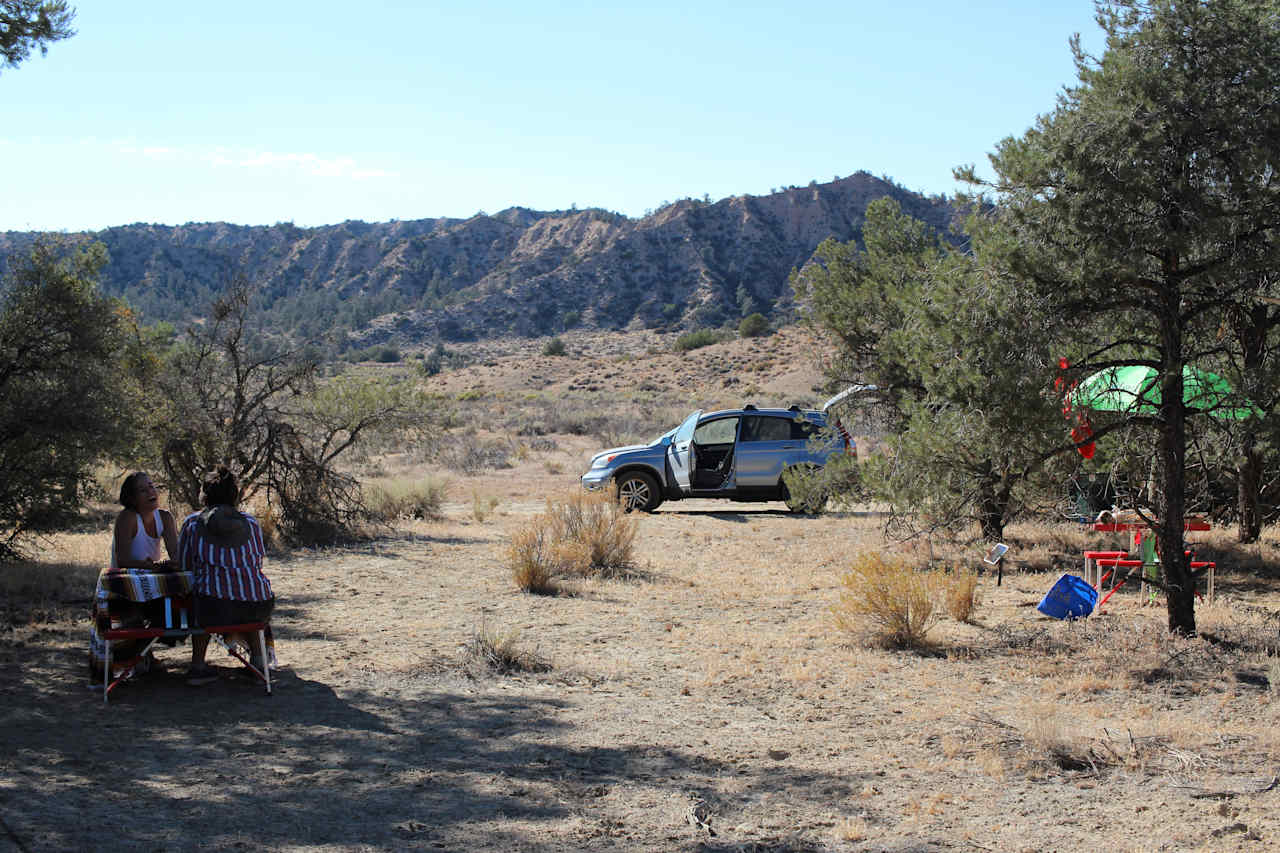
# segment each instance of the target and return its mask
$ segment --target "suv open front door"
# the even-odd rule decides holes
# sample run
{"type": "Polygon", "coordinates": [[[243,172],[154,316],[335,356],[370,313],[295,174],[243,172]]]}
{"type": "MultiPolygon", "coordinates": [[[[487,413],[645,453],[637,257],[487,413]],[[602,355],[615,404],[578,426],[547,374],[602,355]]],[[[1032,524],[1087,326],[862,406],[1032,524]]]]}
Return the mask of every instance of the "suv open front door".
{"type": "Polygon", "coordinates": [[[703,410],[696,410],[681,423],[673,436],[667,452],[670,468],[676,483],[682,493],[687,495],[691,490],[691,473],[695,464],[692,438],[703,410]]]}

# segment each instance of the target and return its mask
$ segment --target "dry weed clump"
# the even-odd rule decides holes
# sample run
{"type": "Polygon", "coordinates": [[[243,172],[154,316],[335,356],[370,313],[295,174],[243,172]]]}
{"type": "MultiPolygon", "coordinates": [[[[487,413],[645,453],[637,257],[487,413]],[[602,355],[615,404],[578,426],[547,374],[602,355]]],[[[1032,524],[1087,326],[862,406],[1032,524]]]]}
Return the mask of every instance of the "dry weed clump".
{"type": "Polygon", "coordinates": [[[554,577],[564,572],[564,556],[548,525],[538,517],[529,524],[512,534],[511,541],[506,549],[506,560],[513,573],[513,578],[518,588],[526,592],[543,595],[555,594],[558,590],[554,577]]]}
{"type": "Polygon", "coordinates": [[[887,557],[877,552],[869,552],[859,556],[841,580],[844,589],[834,610],[835,623],[840,630],[855,632],[869,622],[873,639],[885,647],[910,648],[924,645],[927,632],[939,619],[934,598],[935,583],[932,576],[911,566],[903,560],[887,557]]]}
{"type": "Polygon", "coordinates": [[[279,509],[276,505],[269,502],[262,502],[251,508],[251,513],[258,522],[262,532],[265,546],[270,550],[275,550],[281,548],[283,543],[283,534],[281,528],[281,514],[279,509]]]}
{"type": "Polygon", "coordinates": [[[969,622],[981,601],[981,597],[978,588],[978,574],[972,569],[954,568],[943,583],[942,595],[947,612],[956,622],[969,622]]]}
{"type": "Polygon", "coordinates": [[[500,498],[494,495],[482,493],[478,491],[472,491],[472,515],[475,520],[480,523],[484,523],[493,513],[500,502],[500,498]]]}
{"type": "Polygon", "coordinates": [[[428,476],[424,478],[400,478],[371,481],[364,484],[364,501],[374,520],[388,524],[401,519],[438,520],[443,518],[443,505],[448,493],[449,483],[446,479],[428,476]]]}
{"type": "Polygon", "coordinates": [[[518,454],[515,443],[507,439],[479,439],[473,434],[460,435],[440,448],[437,455],[439,463],[450,469],[470,475],[478,474],[486,470],[504,469],[513,467],[512,458],[518,454]]]}
{"type": "Polygon", "coordinates": [[[903,559],[870,552],[860,556],[841,580],[844,590],[833,612],[838,629],[854,632],[870,623],[872,639],[878,644],[890,648],[912,648],[926,645],[926,634],[941,617],[943,611],[959,622],[969,622],[980,602],[977,574],[971,570],[956,568],[939,572],[916,568],[903,559]]]}
{"type": "Polygon", "coordinates": [[[596,576],[615,577],[624,575],[633,567],[633,548],[639,522],[607,493],[589,494],[576,492],[547,501],[547,511],[536,516],[513,534],[506,550],[506,558],[517,586],[527,592],[549,594],[558,591],[554,578],[560,576],[596,576]]]}
{"type": "Polygon", "coordinates": [[[1097,762],[1091,751],[1089,740],[1070,730],[1055,708],[1036,709],[1024,738],[1032,762],[1045,762],[1064,770],[1080,770],[1093,767],[1096,771],[1097,762]]]}
{"type": "Polygon", "coordinates": [[[483,624],[474,630],[463,652],[463,658],[467,670],[476,676],[486,673],[503,674],[550,671],[550,662],[538,655],[536,650],[531,651],[520,648],[519,643],[520,636],[517,628],[502,633],[483,624]]]}
{"type": "Polygon", "coordinates": [[[624,574],[632,567],[634,542],[638,531],[639,519],[635,514],[629,514],[608,490],[594,493],[572,492],[547,501],[546,519],[555,540],[560,543],[566,565],[573,567],[578,574],[612,576],[624,574]]]}

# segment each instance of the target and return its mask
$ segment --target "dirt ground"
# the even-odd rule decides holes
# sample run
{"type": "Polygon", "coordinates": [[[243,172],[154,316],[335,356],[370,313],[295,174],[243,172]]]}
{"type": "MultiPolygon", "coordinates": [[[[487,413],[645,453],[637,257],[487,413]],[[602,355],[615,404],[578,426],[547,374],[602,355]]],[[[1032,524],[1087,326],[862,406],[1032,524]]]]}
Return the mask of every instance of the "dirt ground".
{"type": "MultiPolygon", "coordinates": [[[[1056,577],[1045,554],[1091,544],[1089,535],[1063,525],[1026,536],[1015,530],[1002,586],[986,575],[973,623],[941,621],[924,651],[887,651],[836,629],[831,616],[849,561],[862,550],[885,548],[875,508],[796,517],[779,504],[669,503],[640,521],[635,574],[625,579],[572,581],[556,596],[518,592],[502,555],[511,533],[544,509],[541,496],[574,486],[593,439],[562,435],[556,449],[455,484],[443,520],[411,522],[362,547],[276,554],[266,566],[279,598],[274,624],[281,667],[274,696],[236,675],[231,659],[210,654],[225,678],[205,688],[185,686],[185,646],[161,652],[171,671],[126,684],[105,708],[86,671],[88,610],[97,554],[106,554],[107,533],[66,534],[49,543],[49,560],[73,566],[69,596],[8,611],[0,637],[0,851],[84,850],[823,851],[1269,850],[1280,844],[1280,716],[1276,581],[1265,572],[1222,570],[1217,601],[1197,611],[1206,637],[1179,641],[1163,631],[1163,612],[1123,589],[1099,615],[1075,624],[1046,619],[1034,607],[1056,577]],[[503,674],[481,670],[467,651],[476,635],[507,637],[549,669],[503,674]],[[477,513],[474,494],[498,499],[493,514],[477,513]]],[[[1261,563],[1276,566],[1278,532],[1268,530],[1261,563]]]]}

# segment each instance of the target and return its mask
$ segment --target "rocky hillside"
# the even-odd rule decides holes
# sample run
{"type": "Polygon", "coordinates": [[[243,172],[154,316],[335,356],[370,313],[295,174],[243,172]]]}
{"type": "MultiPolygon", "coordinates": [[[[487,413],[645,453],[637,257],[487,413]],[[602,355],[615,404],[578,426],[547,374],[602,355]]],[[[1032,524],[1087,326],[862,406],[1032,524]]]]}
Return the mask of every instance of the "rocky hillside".
{"type": "MultiPolygon", "coordinates": [[[[250,227],[216,223],[163,226],[138,224],[116,227],[86,235],[105,243],[113,260],[105,273],[104,288],[127,299],[149,320],[182,322],[201,313],[213,295],[239,276],[256,286],[264,312],[272,326],[308,337],[339,329],[360,345],[387,342],[412,345],[437,340],[466,340],[505,334],[532,336],[559,333],[570,328],[691,328],[732,322],[747,312],[784,313],[789,301],[788,273],[809,261],[819,243],[830,237],[843,241],[859,237],[866,204],[887,194],[899,200],[906,211],[945,231],[954,212],[945,198],[926,198],[864,172],[828,183],[788,188],[766,196],[739,196],[716,201],[681,200],[639,220],[596,209],[550,212],[513,208],[492,215],[370,224],[359,222],[305,229],[287,223],[250,227]]],[[[0,234],[0,255],[19,249],[35,235],[12,232],[0,234]]]]}

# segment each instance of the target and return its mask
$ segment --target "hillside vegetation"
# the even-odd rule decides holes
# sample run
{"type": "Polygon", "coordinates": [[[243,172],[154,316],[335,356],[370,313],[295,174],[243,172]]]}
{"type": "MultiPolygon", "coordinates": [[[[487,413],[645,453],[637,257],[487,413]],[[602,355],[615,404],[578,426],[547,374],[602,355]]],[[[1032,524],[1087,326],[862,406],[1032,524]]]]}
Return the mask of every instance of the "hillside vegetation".
{"type": "MultiPolygon", "coordinates": [[[[168,321],[180,325],[205,311],[211,300],[238,277],[255,285],[258,306],[269,326],[299,338],[314,338],[331,331],[350,333],[342,345],[411,344],[441,340],[471,340],[505,334],[545,335],[573,328],[692,328],[733,324],[755,312],[784,312],[790,303],[789,272],[808,263],[823,239],[859,240],[866,204],[887,194],[907,211],[945,232],[953,212],[945,198],[926,198],[862,171],[846,178],[783,189],[766,196],[738,196],[717,201],[682,199],[638,220],[597,209],[543,212],[514,207],[495,214],[370,224],[356,221],[304,229],[289,223],[249,227],[217,222],[176,226],[129,224],[82,236],[105,243],[112,260],[101,276],[106,293],[125,297],[147,322],[168,321]]],[[[0,233],[0,259],[22,249],[36,234],[0,233]]]]}

